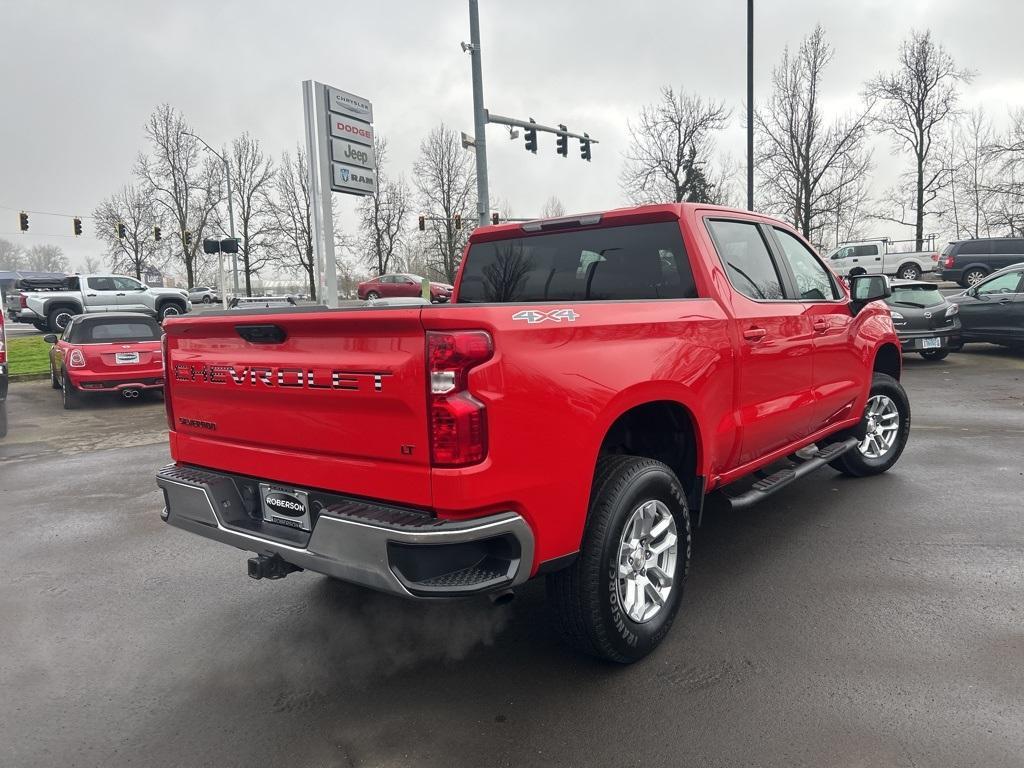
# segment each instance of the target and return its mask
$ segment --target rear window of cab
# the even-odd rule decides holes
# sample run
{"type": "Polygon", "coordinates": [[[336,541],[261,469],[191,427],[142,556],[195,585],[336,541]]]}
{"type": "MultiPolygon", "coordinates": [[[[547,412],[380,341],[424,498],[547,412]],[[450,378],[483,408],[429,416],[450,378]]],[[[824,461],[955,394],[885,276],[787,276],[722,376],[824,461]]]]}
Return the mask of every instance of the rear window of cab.
{"type": "Polygon", "coordinates": [[[97,343],[122,343],[160,341],[161,331],[160,327],[156,322],[145,317],[141,317],[137,320],[129,320],[101,323],[77,322],[71,330],[69,342],[78,344],[97,343]]]}

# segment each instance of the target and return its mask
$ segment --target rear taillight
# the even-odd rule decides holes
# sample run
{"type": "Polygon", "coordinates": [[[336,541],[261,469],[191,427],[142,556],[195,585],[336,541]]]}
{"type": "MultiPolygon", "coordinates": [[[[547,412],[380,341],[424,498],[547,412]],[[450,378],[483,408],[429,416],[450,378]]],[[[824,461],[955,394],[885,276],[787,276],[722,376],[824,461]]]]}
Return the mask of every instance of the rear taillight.
{"type": "Polygon", "coordinates": [[[943,262],[943,267],[949,269],[953,267],[954,263],[954,257],[951,255],[946,255],[943,262]]]}
{"type": "Polygon", "coordinates": [[[27,296],[23,293],[19,293],[19,307],[23,309],[28,307],[27,302],[27,296]]]}
{"type": "Polygon", "coordinates": [[[936,262],[937,262],[939,258],[939,254],[938,253],[935,253],[931,254],[931,259],[936,262]]]}
{"type": "Polygon", "coordinates": [[[80,348],[72,348],[67,358],[67,366],[73,368],[84,368],[86,365],[86,360],[84,354],[80,348]]]}
{"type": "Polygon", "coordinates": [[[490,335],[483,330],[466,331],[427,331],[426,342],[429,376],[428,402],[430,411],[431,454],[433,464],[439,466],[464,466],[481,462],[487,455],[487,419],[485,405],[472,396],[468,387],[468,371],[493,357],[493,344],[490,335]]]}
{"type": "Polygon", "coordinates": [[[169,385],[169,378],[167,361],[169,360],[168,345],[168,339],[166,334],[161,335],[161,355],[164,372],[164,377],[163,396],[168,427],[172,431],[174,431],[174,420],[171,397],[171,389],[169,385]]]}

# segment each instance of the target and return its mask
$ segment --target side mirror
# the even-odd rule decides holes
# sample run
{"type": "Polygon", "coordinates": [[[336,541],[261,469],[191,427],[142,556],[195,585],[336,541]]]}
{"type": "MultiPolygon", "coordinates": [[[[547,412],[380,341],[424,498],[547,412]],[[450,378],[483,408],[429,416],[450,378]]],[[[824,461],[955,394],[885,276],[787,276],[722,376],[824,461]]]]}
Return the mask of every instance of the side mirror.
{"type": "Polygon", "coordinates": [[[54,344],[58,341],[58,337],[54,334],[50,333],[52,334],[47,334],[43,336],[43,342],[50,344],[54,344]]]}
{"type": "Polygon", "coordinates": [[[874,301],[887,298],[892,295],[888,279],[885,275],[873,275],[861,274],[850,277],[851,309],[855,315],[868,304],[874,301]]]}

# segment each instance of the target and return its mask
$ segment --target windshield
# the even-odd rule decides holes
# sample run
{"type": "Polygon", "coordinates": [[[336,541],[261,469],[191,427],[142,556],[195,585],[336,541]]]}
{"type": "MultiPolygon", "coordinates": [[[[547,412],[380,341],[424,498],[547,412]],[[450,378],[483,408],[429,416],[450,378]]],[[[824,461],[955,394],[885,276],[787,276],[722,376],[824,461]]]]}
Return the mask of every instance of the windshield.
{"type": "Polygon", "coordinates": [[[885,302],[891,305],[926,307],[944,303],[944,298],[936,286],[910,285],[908,286],[892,286],[892,294],[885,302]]]}

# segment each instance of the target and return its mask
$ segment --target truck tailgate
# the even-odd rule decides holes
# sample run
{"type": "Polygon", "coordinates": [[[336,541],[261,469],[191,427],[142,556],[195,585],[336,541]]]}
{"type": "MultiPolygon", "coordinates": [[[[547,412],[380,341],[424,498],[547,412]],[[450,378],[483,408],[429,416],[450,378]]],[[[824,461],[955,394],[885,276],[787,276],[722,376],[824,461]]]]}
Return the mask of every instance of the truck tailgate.
{"type": "Polygon", "coordinates": [[[398,307],[374,310],[363,309],[224,314],[170,321],[166,323],[172,452],[178,462],[258,476],[290,484],[371,497],[385,490],[392,501],[422,506],[431,505],[427,424],[424,335],[419,308],[398,307]]]}

